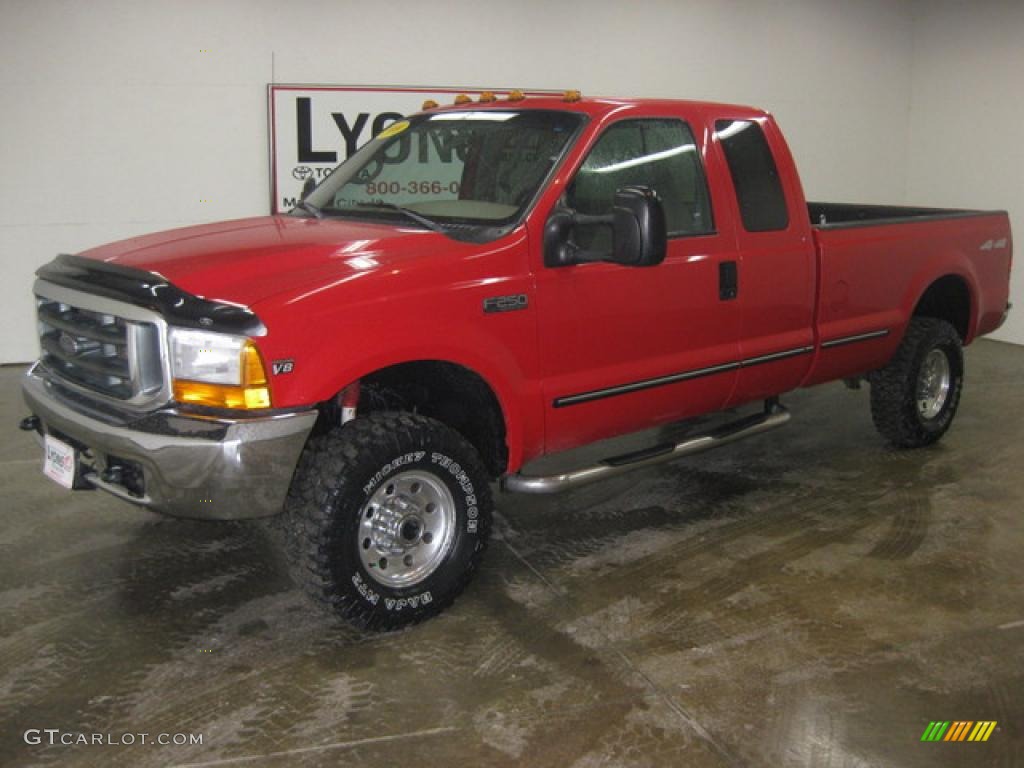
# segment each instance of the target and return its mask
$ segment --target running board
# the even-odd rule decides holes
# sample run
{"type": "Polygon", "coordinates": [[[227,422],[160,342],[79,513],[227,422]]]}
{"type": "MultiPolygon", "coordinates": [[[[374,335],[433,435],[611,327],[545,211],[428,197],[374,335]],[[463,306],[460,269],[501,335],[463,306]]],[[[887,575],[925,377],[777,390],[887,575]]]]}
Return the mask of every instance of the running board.
{"type": "Polygon", "coordinates": [[[602,460],[597,464],[561,474],[542,476],[530,476],[517,473],[503,478],[501,487],[510,492],[536,494],[546,494],[557,493],[621,475],[636,469],[653,466],[680,458],[697,454],[783,426],[790,420],[790,413],[785,407],[769,401],[764,412],[735,421],[703,434],[697,435],[675,444],[664,444],[647,449],[602,460]]]}

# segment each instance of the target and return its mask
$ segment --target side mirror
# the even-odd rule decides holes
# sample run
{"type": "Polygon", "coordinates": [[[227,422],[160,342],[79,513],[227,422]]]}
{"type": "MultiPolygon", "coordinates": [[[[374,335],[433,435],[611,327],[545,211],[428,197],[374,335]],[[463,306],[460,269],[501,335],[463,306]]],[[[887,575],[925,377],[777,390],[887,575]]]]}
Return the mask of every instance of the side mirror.
{"type": "Polygon", "coordinates": [[[303,182],[300,199],[305,199],[317,187],[316,182],[313,174],[308,175],[303,182]]]}
{"type": "Polygon", "coordinates": [[[551,213],[545,224],[543,239],[545,265],[551,267],[569,266],[578,262],[576,256],[580,251],[571,238],[576,221],[576,213],[569,208],[557,207],[551,213]]]}
{"type": "Polygon", "coordinates": [[[658,195],[653,189],[641,186],[627,186],[618,190],[615,195],[613,209],[613,252],[611,260],[617,263],[634,266],[653,266],[661,263],[666,256],[667,236],[664,210],[658,195]]]}
{"type": "Polygon", "coordinates": [[[614,196],[612,214],[595,216],[579,214],[567,208],[558,208],[553,211],[545,225],[544,240],[545,262],[548,266],[567,266],[575,264],[604,261],[630,266],[655,266],[665,259],[667,238],[663,206],[655,191],[644,186],[628,186],[619,189],[614,196]],[[612,226],[612,252],[583,251],[572,240],[572,230],[578,224],[612,226]]]}

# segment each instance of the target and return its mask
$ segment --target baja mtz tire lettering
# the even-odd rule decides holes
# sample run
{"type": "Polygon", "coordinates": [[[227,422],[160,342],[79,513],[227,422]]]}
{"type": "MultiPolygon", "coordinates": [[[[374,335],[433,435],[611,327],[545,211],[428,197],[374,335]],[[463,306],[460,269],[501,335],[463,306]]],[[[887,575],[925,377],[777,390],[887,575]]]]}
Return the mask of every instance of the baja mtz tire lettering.
{"type": "Polygon", "coordinates": [[[380,595],[364,583],[359,573],[354,573],[352,579],[352,581],[361,595],[372,605],[376,605],[379,601],[380,595]]]}
{"type": "Polygon", "coordinates": [[[387,610],[400,611],[406,608],[417,609],[421,604],[425,606],[433,601],[432,594],[428,591],[421,594],[407,598],[394,599],[390,598],[385,599],[384,605],[387,610]]]}

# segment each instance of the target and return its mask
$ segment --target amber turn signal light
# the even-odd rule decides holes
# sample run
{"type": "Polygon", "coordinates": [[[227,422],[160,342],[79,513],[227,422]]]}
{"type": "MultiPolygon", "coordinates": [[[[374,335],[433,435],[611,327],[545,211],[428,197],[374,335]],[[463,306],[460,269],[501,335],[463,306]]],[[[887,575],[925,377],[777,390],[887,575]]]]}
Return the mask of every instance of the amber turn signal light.
{"type": "Polygon", "coordinates": [[[174,379],[173,390],[174,399],[180,403],[230,409],[262,409],[271,407],[271,400],[264,366],[258,350],[252,342],[247,342],[242,353],[242,384],[237,386],[188,380],[174,379]]]}

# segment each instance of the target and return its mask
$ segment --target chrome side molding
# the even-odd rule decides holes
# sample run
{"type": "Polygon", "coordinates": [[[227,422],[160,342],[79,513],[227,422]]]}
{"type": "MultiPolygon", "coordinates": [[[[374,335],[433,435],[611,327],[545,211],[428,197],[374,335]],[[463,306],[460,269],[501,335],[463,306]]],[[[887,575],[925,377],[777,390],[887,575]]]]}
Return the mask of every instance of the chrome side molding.
{"type": "Polygon", "coordinates": [[[560,474],[541,476],[524,475],[520,473],[505,476],[501,483],[504,490],[517,493],[546,494],[557,493],[621,475],[637,469],[656,465],[707,451],[781,427],[790,420],[790,411],[774,402],[768,402],[763,412],[727,424],[705,433],[693,436],[674,444],[666,444],[624,455],[605,459],[593,465],[560,474]]]}

